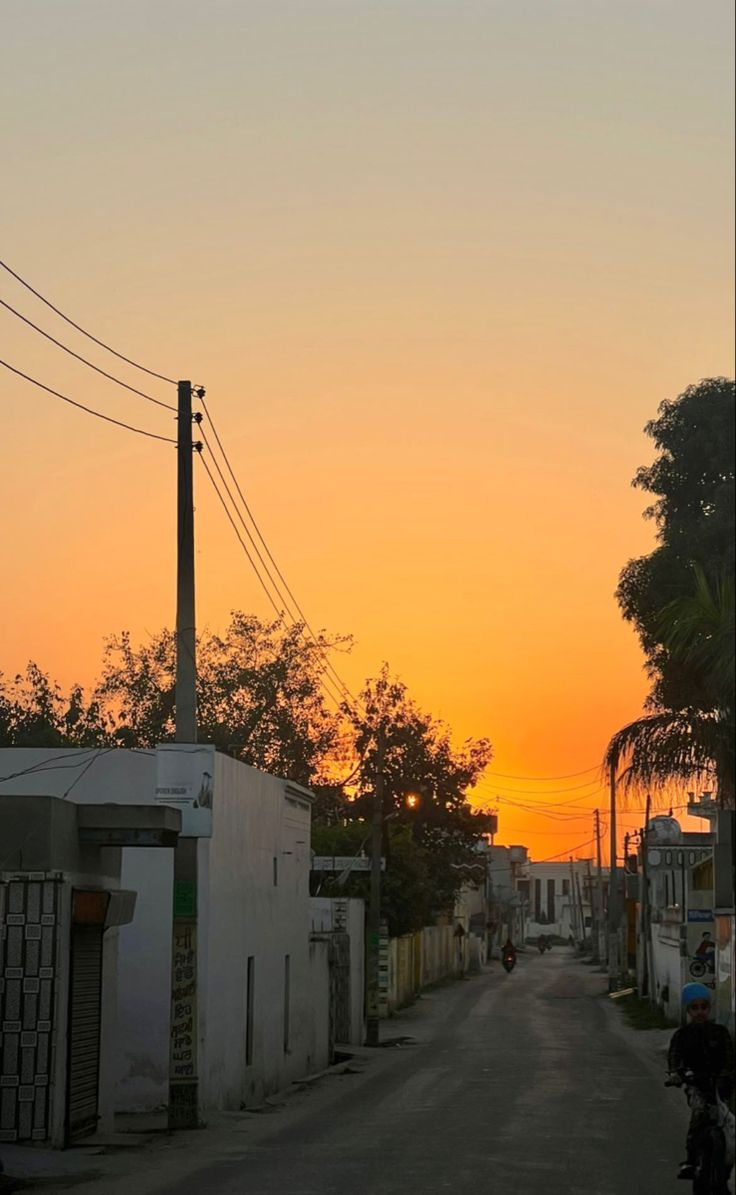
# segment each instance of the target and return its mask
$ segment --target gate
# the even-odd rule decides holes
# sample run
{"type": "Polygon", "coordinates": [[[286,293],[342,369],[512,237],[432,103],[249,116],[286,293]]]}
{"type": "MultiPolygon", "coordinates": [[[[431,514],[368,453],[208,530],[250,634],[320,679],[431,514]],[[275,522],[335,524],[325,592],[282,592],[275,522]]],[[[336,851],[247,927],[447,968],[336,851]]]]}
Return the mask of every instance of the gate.
{"type": "Polygon", "coordinates": [[[0,1025],[2,1040],[0,1055],[0,1142],[44,1141],[50,1136],[50,1101],[52,1042],[57,964],[57,928],[60,884],[56,881],[19,876],[0,885],[0,1025]]]}
{"type": "Polygon", "coordinates": [[[336,1043],[343,1044],[351,1041],[351,995],[350,972],[350,938],[347,933],[333,932],[329,937],[330,1014],[330,1028],[329,1051],[332,1059],[336,1043]]]}
{"type": "Polygon", "coordinates": [[[103,926],[73,923],[71,941],[71,963],[69,1000],[67,1136],[70,1142],[95,1132],[97,1128],[100,1048],[103,926]]]}

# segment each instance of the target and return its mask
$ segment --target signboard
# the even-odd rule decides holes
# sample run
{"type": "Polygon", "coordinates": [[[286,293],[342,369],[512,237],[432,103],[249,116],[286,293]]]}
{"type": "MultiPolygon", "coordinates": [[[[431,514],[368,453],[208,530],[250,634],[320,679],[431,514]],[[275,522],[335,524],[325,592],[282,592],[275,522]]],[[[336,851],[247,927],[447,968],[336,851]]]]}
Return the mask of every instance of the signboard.
{"type": "MultiPolygon", "coordinates": [[[[366,857],[314,856],[311,861],[311,869],[315,871],[336,871],[340,872],[346,870],[366,872],[371,870],[371,859],[366,857]]],[[[385,859],[381,858],[381,870],[385,872],[385,859]]]]}
{"type": "Polygon", "coordinates": [[[673,868],[691,867],[702,862],[712,856],[713,850],[712,846],[693,847],[668,847],[649,847],[647,853],[647,864],[649,868],[656,868],[660,867],[673,868]]]}
{"type": "Polygon", "coordinates": [[[687,922],[713,922],[713,909],[688,909],[687,916],[687,922]]]}
{"type": "Polygon", "coordinates": [[[168,743],[156,747],[157,764],[156,803],[180,809],[182,822],[181,837],[210,837],[212,833],[212,808],[215,765],[215,747],[208,745],[168,743]]]}

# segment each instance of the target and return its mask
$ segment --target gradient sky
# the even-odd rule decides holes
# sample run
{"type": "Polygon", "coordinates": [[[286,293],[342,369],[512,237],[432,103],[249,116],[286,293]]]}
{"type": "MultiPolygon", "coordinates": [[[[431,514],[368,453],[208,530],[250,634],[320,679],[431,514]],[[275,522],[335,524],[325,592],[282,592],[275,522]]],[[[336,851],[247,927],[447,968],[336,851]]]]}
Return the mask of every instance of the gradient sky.
{"type": "MultiPolygon", "coordinates": [[[[8,0],[1,15],[4,260],[95,334],[158,371],[206,384],[211,410],[275,556],[313,624],[356,636],[355,651],[337,665],[352,687],[387,659],[423,705],[449,721],[457,738],[487,733],[496,750],[484,795],[604,804],[594,773],[549,784],[504,778],[570,774],[597,765],[611,731],[639,713],[647,688],[635,635],[621,620],[613,595],[620,566],[654,542],[630,477],[653,453],[642,428],[661,402],[703,376],[732,373],[732,4],[727,0],[474,0],[207,0],[8,0]]],[[[104,635],[127,626],[138,639],[174,620],[175,452],[85,417],[0,369],[4,424],[0,494],[5,514],[0,669],[11,674],[32,657],[66,683],[95,678],[104,635]]],[[[269,611],[201,470],[196,484],[199,623],[221,629],[231,608],[269,611]]],[[[97,378],[0,310],[2,356],[47,384],[122,419],[173,435],[169,415],[97,378]]],[[[537,858],[589,839],[591,822],[541,819],[502,803],[500,841],[527,841],[537,858]]],[[[144,390],[143,377],[93,349],[3,274],[0,295],[43,327],[144,390]]],[[[171,401],[169,387],[146,378],[157,396],[171,401]]]]}

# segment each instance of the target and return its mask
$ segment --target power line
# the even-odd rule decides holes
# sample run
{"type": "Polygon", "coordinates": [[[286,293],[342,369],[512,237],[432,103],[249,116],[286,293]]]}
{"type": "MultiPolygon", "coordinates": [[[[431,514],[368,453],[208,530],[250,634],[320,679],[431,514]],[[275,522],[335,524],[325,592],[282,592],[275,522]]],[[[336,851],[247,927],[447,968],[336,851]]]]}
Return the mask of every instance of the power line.
{"type": "Polygon", "coordinates": [[[0,299],[0,304],[22,321],[70,355],[111,381],[150,402],[176,413],[177,408],[143,392],[102,369],[58,340],[14,308],[4,300],[0,299]]]}
{"type": "Polygon", "coordinates": [[[98,418],[141,435],[168,443],[176,445],[177,440],[157,434],[129,424],[104,414],[62,394],[24,373],[0,358],[0,364],[17,375],[46,392],[83,411],[98,418]]]}
{"type": "Polygon", "coordinates": [[[540,860],[530,860],[531,865],[544,863],[556,860],[562,857],[568,858],[572,853],[581,849],[593,843],[595,839],[594,837],[558,853],[540,860]]]}
{"type": "MultiPolygon", "coordinates": [[[[500,790],[516,795],[528,795],[544,797],[551,795],[559,795],[583,790],[589,788],[596,783],[600,787],[599,780],[595,779],[586,782],[580,785],[572,786],[557,790],[547,790],[545,793],[538,790],[514,790],[502,788],[500,790]]],[[[484,783],[486,772],[479,783],[484,783]]],[[[489,787],[498,787],[489,785],[489,787]]]]}
{"type": "MultiPolygon", "coordinates": [[[[206,403],[204,393],[197,394],[229,473],[245,510],[262,545],[272,565],[302,622],[315,644],[322,652],[326,670],[330,672],[338,688],[351,703],[356,706],[361,705],[340,676],[323,650],[319,639],[283,575],[261,531],[240,485],[206,403]]],[[[225,480],[218,466],[218,470],[235,509],[279,599],[283,601],[290,618],[296,623],[298,620],[289,608],[288,603],[279,588],[252,536],[225,480]]],[[[212,452],[203,429],[203,438],[212,452]]],[[[213,452],[213,461],[218,465],[213,452]]]]}
{"type": "Polygon", "coordinates": [[[8,265],[0,259],[0,266],[4,269],[40,300],[75,329],[103,348],[128,364],[150,375],[173,385],[177,384],[175,380],[148,368],[119,352],[89,332],[69,317],[34,288],[8,265]]]}
{"type": "Polygon", "coordinates": [[[593,811],[591,808],[583,810],[578,814],[566,813],[562,813],[554,811],[548,811],[532,806],[510,801],[502,803],[513,809],[518,809],[536,816],[546,818],[557,821],[566,821],[581,820],[590,816],[593,811]]]}
{"type": "MultiPolygon", "coordinates": [[[[248,539],[259,560],[267,578],[278,598],[283,604],[284,609],[279,611],[267,591],[265,583],[260,575],[258,568],[249,552],[248,559],[261,584],[275,608],[279,617],[285,612],[293,624],[297,625],[299,621],[292,612],[285,598],[273,576],[240,510],[207,437],[206,432],[200,423],[200,427],[205,444],[210,451],[212,460],[229,499],[248,539]]],[[[326,673],[329,661],[317,637],[311,632],[312,638],[319,651],[324,662],[323,673],[326,673]]],[[[339,691],[343,694],[342,700],[351,695],[344,685],[340,681],[338,676],[339,691]]],[[[298,604],[294,601],[295,607],[299,609],[298,604]]]]}
{"type": "MultiPolygon", "coordinates": [[[[264,592],[275,612],[279,622],[284,623],[284,612],[280,611],[258,570],[245,542],[240,533],[233,517],[210,469],[204,456],[200,452],[200,459],[210,481],[241,546],[247,557],[264,592]]],[[[322,674],[321,682],[327,694],[339,709],[342,703],[342,697],[335,695],[328,686],[328,679],[322,674]]]]}
{"type": "Polygon", "coordinates": [[[593,771],[600,769],[600,764],[597,764],[578,772],[556,776],[545,776],[541,777],[533,776],[520,776],[495,772],[488,772],[487,775],[497,776],[501,778],[525,781],[534,781],[539,780],[540,782],[561,780],[562,779],[575,778],[593,771]]]}
{"type": "Polygon", "coordinates": [[[72,762],[52,766],[56,760],[63,759],[68,760],[70,751],[77,750],[73,748],[68,748],[57,756],[46,757],[35,764],[0,778],[0,784],[39,771],[50,771],[63,770],[69,768],[80,767],[80,758],[90,754],[94,755],[100,748],[92,748],[78,751],[72,762]]]}

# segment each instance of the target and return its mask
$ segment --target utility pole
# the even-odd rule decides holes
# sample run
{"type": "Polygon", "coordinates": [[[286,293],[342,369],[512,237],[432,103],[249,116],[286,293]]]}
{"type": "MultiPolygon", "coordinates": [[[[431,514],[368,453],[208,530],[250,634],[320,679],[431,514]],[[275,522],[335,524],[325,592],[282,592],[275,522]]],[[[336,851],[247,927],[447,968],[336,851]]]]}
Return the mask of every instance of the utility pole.
{"type": "Polygon", "coordinates": [[[597,903],[596,894],[593,887],[593,883],[590,860],[586,860],[587,882],[587,891],[591,912],[591,939],[593,962],[599,962],[599,945],[597,903]]]}
{"type": "Polygon", "coordinates": [[[177,584],[176,639],[175,737],[177,742],[193,743],[197,741],[195,602],[194,567],[193,460],[192,423],[192,387],[190,381],[178,381],[177,490],[177,584]]]}
{"type": "Polygon", "coordinates": [[[596,854],[598,897],[598,953],[600,953],[600,946],[601,938],[606,936],[603,934],[605,924],[604,917],[604,896],[601,855],[601,842],[600,813],[597,808],[594,812],[596,847],[596,854]]]}
{"type": "Polygon", "coordinates": [[[575,874],[576,887],[579,907],[580,929],[580,936],[581,944],[584,948],[586,935],[585,932],[585,921],[583,899],[581,888],[579,872],[575,874]]]}
{"type": "Polygon", "coordinates": [[[642,932],[644,952],[644,994],[648,996],[651,1002],[653,997],[652,982],[651,949],[651,932],[650,899],[648,869],[648,836],[651,805],[651,793],[646,796],[645,819],[641,837],[641,910],[642,932]]]}
{"type": "Polygon", "coordinates": [[[572,855],[569,859],[570,869],[570,907],[571,929],[573,938],[577,940],[577,906],[575,884],[575,880],[572,855]]]}
{"type": "Polygon", "coordinates": [[[381,879],[385,742],[385,727],[382,721],[377,734],[372,818],[370,892],[367,920],[368,941],[367,946],[366,1046],[379,1046],[380,988],[381,879]]]}
{"type": "MultiPolygon", "coordinates": [[[[198,1076],[198,981],[197,910],[198,888],[197,838],[180,836],[174,851],[171,989],[171,1023],[168,1119],[169,1129],[197,1128],[199,1123],[198,1076]]],[[[193,476],[192,404],[191,381],[178,382],[177,491],[177,575],[176,634],[175,738],[177,743],[192,744],[197,742],[193,476]]]]}
{"type": "Polygon", "coordinates": [[[609,811],[610,863],[608,926],[609,946],[609,986],[613,991],[620,976],[620,958],[619,929],[620,920],[617,860],[617,826],[616,822],[617,808],[617,781],[615,770],[611,767],[610,776],[610,807],[609,811]]]}

